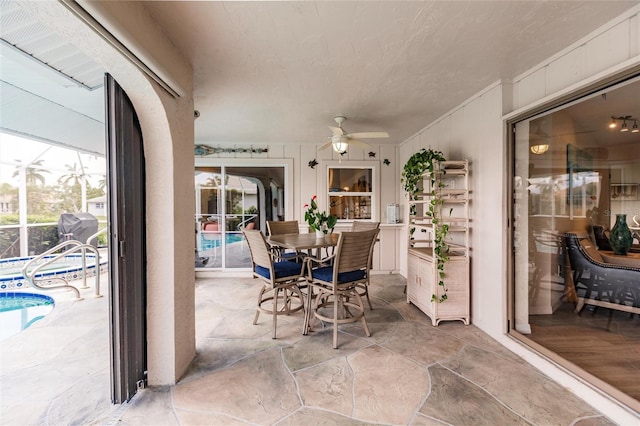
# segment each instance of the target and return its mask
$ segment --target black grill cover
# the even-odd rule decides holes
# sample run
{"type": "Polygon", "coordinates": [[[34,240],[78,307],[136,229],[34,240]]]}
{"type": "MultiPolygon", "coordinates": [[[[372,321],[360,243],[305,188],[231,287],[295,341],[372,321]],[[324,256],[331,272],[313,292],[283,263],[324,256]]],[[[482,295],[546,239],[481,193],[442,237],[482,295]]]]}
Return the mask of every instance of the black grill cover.
{"type": "MultiPolygon", "coordinates": [[[[60,215],[58,226],[58,234],[61,242],[68,240],[77,240],[85,244],[87,239],[98,231],[98,221],[95,216],[89,213],[64,213],[60,215]]],[[[91,243],[94,247],[97,246],[97,239],[93,239],[91,243]]]]}

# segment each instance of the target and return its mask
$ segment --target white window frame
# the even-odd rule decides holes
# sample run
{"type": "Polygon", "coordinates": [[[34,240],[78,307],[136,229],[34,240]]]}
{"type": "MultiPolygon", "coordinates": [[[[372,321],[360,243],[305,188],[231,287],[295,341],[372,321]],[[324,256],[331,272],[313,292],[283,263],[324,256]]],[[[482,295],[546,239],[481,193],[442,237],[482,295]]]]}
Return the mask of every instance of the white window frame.
{"type": "MultiPolygon", "coordinates": [[[[347,193],[329,193],[328,183],[329,169],[341,168],[346,169],[371,169],[372,173],[371,184],[372,185],[371,192],[348,192],[349,196],[354,196],[361,195],[366,196],[371,195],[371,219],[365,219],[372,221],[379,221],[380,215],[379,198],[380,200],[379,161],[342,161],[328,160],[322,162],[321,175],[318,184],[317,192],[324,195],[318,197],[320,210],[329,210],[329,199],[330,195],[347,194],[347,193]]],[[[337,223],[351,223],[355,219],[340,219],[337,223]]]]}

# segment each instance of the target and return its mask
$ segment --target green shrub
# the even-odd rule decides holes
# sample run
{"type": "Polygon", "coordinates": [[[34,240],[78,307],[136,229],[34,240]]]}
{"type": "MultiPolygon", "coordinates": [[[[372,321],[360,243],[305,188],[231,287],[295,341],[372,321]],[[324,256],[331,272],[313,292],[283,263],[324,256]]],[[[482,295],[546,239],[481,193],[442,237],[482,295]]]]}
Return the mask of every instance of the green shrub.
{"type": "MultiPolygon", "coordinates": [[[[33,227],[29,227],[28,234],[28,255],[37,255],[57,245],[59,241],[57,224],[59,215],[29,215],[27,218],[27,223],[32,224],[56,222],[56,224],[33,227]]],[[[20,257],[20,233],[19,228],[0,229],[0,258],[20,257]]],[[[19,219],[18,215],[2,215],[0,218],[0,225],[19,225],[19,219]]]]}

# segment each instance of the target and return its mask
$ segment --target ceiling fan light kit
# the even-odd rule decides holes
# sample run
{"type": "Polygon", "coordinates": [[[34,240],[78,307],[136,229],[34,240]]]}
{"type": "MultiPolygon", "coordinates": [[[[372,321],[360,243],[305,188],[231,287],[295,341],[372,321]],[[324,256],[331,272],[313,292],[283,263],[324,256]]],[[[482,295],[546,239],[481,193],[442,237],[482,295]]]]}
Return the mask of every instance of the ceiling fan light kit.
{"type": "Polygon", "coordinates": [[[370,145],[358,138],[388,138],[389,136],[387,132],[368,132],[348,133],[342,128],[342,124],[347,118],[343,116],[337,116],[333,119],[338,125],[338,127],[329,126],[329,129],[332,130],[333,134],[326,143],[320,146],[319,150],[323,150],[330,146],[331,146],[336,153],[343,155],[347,152],[350,143],[364,147],[369,147],[370,145]]]}
{"type": "Polygon", "coordinates": [[[348,145],[347,138],[346,138],[342,136],[333,136],[332,139],[332,144],[333,150],[339,154],[343,154],[347,151],[348,145]]]}

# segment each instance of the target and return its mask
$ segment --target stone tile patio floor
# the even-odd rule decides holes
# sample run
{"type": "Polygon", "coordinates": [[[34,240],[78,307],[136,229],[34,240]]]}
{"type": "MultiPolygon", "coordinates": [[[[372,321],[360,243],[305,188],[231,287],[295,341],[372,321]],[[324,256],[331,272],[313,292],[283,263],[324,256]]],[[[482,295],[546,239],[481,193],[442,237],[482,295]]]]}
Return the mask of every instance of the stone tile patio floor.
{"type": "Polygon", "coordinates": [[[115,406],[109,403],[109,366],[107,298],[70,302],[68,294],[58,294],[55,311],[29,329],[2,342],[0,372],[0,422],[4,425],[115,425],[345,425],[366,424],[403,425],[613,425],[609,419],[474,327],[451,321],[432,328],[429,318],[405,302],[403,277],[395,275],[375,275],[370,290],[375,310],[365,312],[372,336],[367,339],[359,323],[340,327],[339,349],[333,349],[331,328],[319,326],[308,336],[301,335],[302,313],[278,319],[278,340],[271,339],[271,319],[262,313],[258,325],[252,325],[260,282],[249,278],[210,278],[197,280],[196,297],[197,357],[184,377],[174,386],[148,388],[140,391],[129,403],[115,406]]]}

